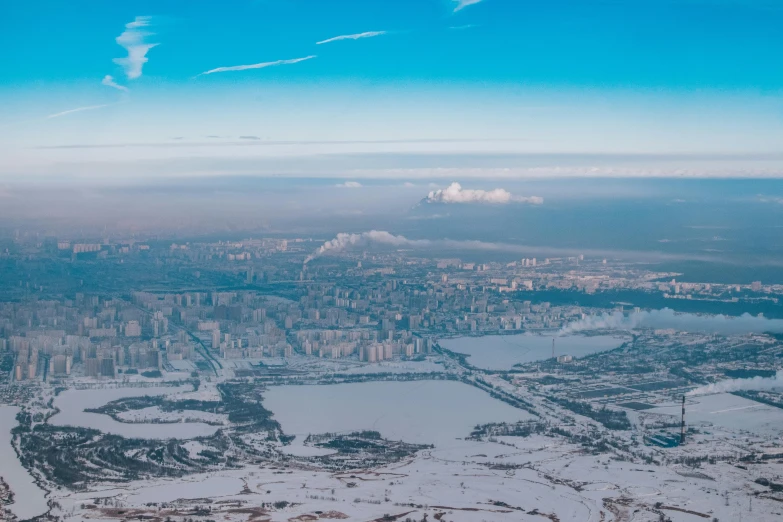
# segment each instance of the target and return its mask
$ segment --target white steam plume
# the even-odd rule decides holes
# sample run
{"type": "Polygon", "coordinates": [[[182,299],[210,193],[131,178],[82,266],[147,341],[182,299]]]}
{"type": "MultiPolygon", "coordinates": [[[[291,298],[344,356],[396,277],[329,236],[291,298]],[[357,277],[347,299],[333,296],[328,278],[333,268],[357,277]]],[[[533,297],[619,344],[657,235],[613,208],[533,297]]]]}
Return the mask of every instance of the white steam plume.
{"type": "MultiPolygon", "coordinates": [[[[433,248],[502,252],[526,255],[557,255],[568,256],[581,254],[599,257],[616,257],[628,259],[642,259],[648,262],[651,258],[663,260],[684,259],[712,260],[711,258],[690,256],[684,257],[656,252],[647,252],[596,250],[589,249],[579,250],[516,244],[487,242],[475,240],[429,239],[409,239],[400,235],[395,235],[385,231],[372,230],[364,233],[340,233],[333,239],[327,242],[305,259],[306,263],[327,252],[340,252],[353,245],[364,245],[372,243],[383,244],[396,247],[433,248]]],[[[574,327],[584,329],[601,328],[601,326],[595,326],[575,324],[574,327]]]]}
{"type": "Polygon", "coordinates": [[[627,315],[618,312],[587,317],[565,326],[561,331],[562,335],[582,331],[601,329],[631,330],[639,328],[670,329],[681,331],[686,331],[712,333],[728,335],[773,332],[783,332],[783,320],[752,316],[746,313],[738,317],[732,317],[721,315],[699,315],[688,313],[676,313],[671,309],[666,308],[659,310],[636,312],[627,315]]]}
{"type": "Polygon", "coordinates": [[[703,395],[719,393],[726,393],[740,391],[762,391],[783,388],[783,371],[777,371],[775,376],[767,378],[761,377],[756,377],[744,379],[734,379],[726,380],[714,383],[697,388],[687,393],[688,396],[699,395],[703,395]]]}
{"type": "Polygon", "coordinates": [[[358,234],[340,233],[333,239],[325,243],[317,250],[306,258],[304,262],[305,264],[317,257],[327,252],[339,252],[352,245],[372,243],[377,243],[395,246],[426,246],[432,243],[428,240],[411,240],[399,235],[394,235],[385,231],[372,230],[358,234]]]}
{"type": "Polygon", "coordinates": [[[525,197],[514,195],[504,189],[500,188],[488,191],[483,190],[463,189],[459,183],[454,182],[446,188],[435,190],[430,192],[425,200],[429,203],[468,203],[499,204],[518,203],[539,204],[543,204],[543,198],[536,196],[525,197]]]}

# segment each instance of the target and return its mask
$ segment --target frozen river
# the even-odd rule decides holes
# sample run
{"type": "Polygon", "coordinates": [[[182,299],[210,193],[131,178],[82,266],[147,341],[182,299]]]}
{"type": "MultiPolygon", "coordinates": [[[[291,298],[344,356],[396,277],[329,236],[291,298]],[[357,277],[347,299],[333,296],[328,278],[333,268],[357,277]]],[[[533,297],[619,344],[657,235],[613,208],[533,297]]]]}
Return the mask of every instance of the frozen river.
{"type": "Polygon", "coordinates": [[[475,425],[482,423],[525,420],[534,418],[528,413],[512,407],[471,386],[456,381],[426,381],[398,382],[390,381],[325,385],[284,386],[272,387],[265,393],[264,407],[271,410],[286,434],[297,436],[296,443],[300,443],[307,435],[331,432],[343,433],[362,430],[377,430],[387,439],[426,444],[446,445],[458,438],[468,437],[475,425]]]}
{"type": "Polygon", "coordinates": [[[534,334],[518,334],[516,335],[495,335],[444,339],[439,342],[442,347],[454,352],[469,355],[468,363],[479,368],[494,370],[507,370],[519,363],[527,363],[552,358],[552,343],[555,338],[555,354],[581,357],[603,351],[607,351],[618,347],[624,342],[624,338],[612,336],[546,336],[534,334]]]}
{"type": "Polygon", "coordinates": [[[17,424],[16,418],[19,408],[11,406],[0,406],[0,474],[8,484],[15,496],[15,502],[8,507],[15,516],[21,520],[25,520],[45,513],[48,509],[45,497],[45,492],[36,485],[32,477],[19,461],[11,443],[12,439],[11,431],[17,424]]]}
{"type": "Polygon", "coordinates": [[[107,415],[95,413],[88,413],[83,410],[102,406],[112,401],[126,397],[155,396],[180,392],[191,388],[179,387],[160,387],[156,388],[119,388],[92,390],[68,390],[60,394],[55,400],[54,406],[61,411],[50,418],[49,423],[58,426],[73,426],[97,429],[102,432],[121,436],[127,438],[160,439],[190,439],[214,434],[220,427],[203,423],[175,423],[167,424],[145,423],[121,423],[107,415]]]}

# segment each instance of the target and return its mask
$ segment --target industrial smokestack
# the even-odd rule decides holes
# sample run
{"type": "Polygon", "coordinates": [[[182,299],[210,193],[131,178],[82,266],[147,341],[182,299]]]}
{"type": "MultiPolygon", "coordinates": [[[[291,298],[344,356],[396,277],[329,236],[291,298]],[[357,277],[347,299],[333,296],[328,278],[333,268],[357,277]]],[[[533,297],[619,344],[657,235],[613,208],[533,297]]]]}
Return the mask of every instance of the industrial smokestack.
{"type": "Polygon", "coordinates": [[[682,406],[681,429],[681,434],[680,445],[684,444],[685,440],[685,395],[683,395],[682,398],[682,406]]]}

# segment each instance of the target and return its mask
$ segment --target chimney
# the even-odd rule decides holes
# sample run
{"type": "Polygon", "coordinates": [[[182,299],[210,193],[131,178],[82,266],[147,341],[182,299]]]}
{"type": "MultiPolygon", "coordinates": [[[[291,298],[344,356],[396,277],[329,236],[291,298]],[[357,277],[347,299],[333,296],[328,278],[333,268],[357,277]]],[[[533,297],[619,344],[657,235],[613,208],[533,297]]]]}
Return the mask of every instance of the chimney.
{"type": "Polygon", "coordinates": [[[683,395],[682,398],[682,406],[681,429],[681,435],[680,444],[684,444],[685,440],[685,395],[683,395]]]}

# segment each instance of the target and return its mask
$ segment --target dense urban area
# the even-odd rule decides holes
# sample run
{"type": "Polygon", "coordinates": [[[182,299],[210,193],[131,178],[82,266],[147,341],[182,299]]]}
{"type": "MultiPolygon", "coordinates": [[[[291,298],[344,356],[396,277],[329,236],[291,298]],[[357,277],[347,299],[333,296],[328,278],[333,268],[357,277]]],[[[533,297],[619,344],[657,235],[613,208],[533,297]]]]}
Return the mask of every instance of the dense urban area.
{"type": "Polygon", "coordinates": [[[783,357],[782,285],[680,282],[678,273],[657,271],[654,264],[586,256],[487,260],[481,251],[435,253],[366,243],[322,248],[330,238],[279,237],[225,241],[107,240],[90,242],[20,233],[3,243],[0,262],[4,283],[0,289],[0,409],[3,428],[0,453],[0,520],[207,520],[298,521],[326,519],[391,520],[711,521],[776,520],[783,516],[783,395],[776,372],[783,357]]]}

